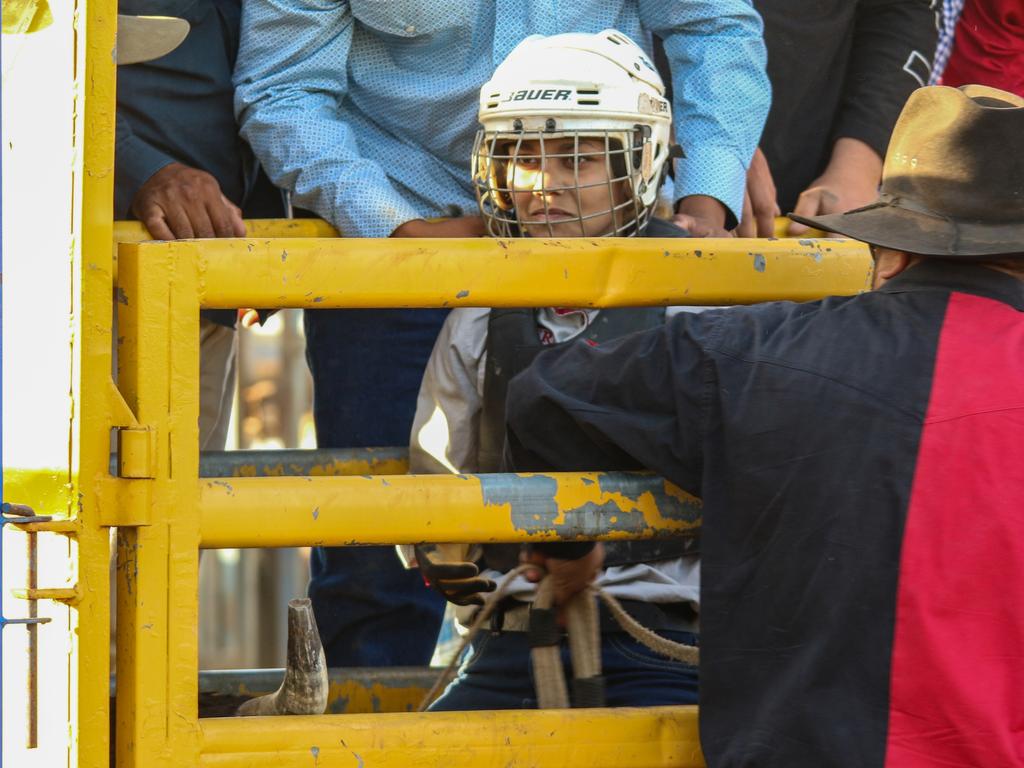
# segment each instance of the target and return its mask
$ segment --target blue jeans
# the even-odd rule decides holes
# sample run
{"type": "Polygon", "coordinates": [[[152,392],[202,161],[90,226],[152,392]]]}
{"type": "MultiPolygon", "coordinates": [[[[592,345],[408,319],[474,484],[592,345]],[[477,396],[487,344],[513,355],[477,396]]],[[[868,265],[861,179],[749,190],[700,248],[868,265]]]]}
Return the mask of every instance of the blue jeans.
{"type": "MultiPolygon", "coordinates": [[[[314,416],[319,448],[407,446],[422,374],[447,310],[307,310],[304,314],[307,359],[314,381],[314,416]]],[[[424,585],[418,571],[405,571],[392,547],[315,548],[312,552],[309,591],[329,666],[426,665],[431,658],[444,610],[444,599],[424,585]]]]}
{"type": "MultiPolygon", "coordinates": [[[[523,632],[490,633],[484,630],[472,642],[468,658],[462,665],[456,678],[430,707],[430,711],[448,711],[526,709],[537,707],[527,635],[523,632]]],[[[698,699],[698,667],[666,658],[638,643],[623,632],[602,632],[602,670],[605,680],[606,702],[608,707],[696,704],[698,699]]],[[[680,643],[697,644],[697,636],[691,633],[676,631],[658,631],[659,635],[680,643]]],[[[567,679],[573,674],[567,643],[563,640],[561,647],[563,665],[567,679]]]]}

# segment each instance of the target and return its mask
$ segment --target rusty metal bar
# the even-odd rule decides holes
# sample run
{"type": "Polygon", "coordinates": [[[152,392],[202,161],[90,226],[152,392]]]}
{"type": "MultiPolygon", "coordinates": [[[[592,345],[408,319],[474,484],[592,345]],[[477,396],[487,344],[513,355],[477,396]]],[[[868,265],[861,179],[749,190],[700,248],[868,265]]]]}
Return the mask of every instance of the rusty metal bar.
{"type": "MultiPolygon", "coordinates": [[[[328,669],[329,687],[328,714],[352,714],[414,711],[441,672],[440,668],[424,667],[353,667],[328,669]]],[[[199,696],[230,697],[257,696],[273,692],[279,686],[284,674],[284,668],[199,670],[199,696]]],[[[111,698],[116,694],[116,679],[112,674],[109,689],[111,698]]]]}
{"type": "Polygon", "coordinates": [[[323,449],[309,450],[259,450],[204,452],[200,454],[200,477],[218,478],[235,477],[296,476],[337,476],[405,474],[408,466],[408,450],[403,447],[323,449]]]}
{"type": "MultiPolygon", "coordinates": [[[[30,623],[25,626],[28,633],[27,653],[28,657],[27,682],[27,724],[26,749],[35,749],[38,745],[38,626],[34,623],[30,623]]],[[[38,555],[37,538],[38,534],[31,532],[26,534],[27,556],[27,568],[26,587],[29,592],[36,590],[38,585],[37,562],[38,555]]],[[[36,599],[28,599],[28,619],[38,619],[38,605],[36,599]]]]}
{"type": "MultiPolygon", "coordinates": [[[[352,714],[376,712],[398,712],[414,710],[440,674],[440,669],[425,667],[368,667],[364,668],[329,668],[329,687],[328,714],[352,714]]],[[[199,671],[199,694],[215,694],[225,696],[257,696],[270,693],[277,689],[284,675],[284,668],[270,669],[240,669],[199,671]]]]}
{"type": "Polygon", "coordinates": [[[40,600],[49,600],[74,604],[82,597],[79,591],[75,586],[68,588],[37,588],[15,589],[11,591],[14,596],[20,599],[33,602],[40,600]]]}
{"type": "MultiPolygon", "coordinates": [[[[286,476],[334,476],[406,474],[408,467],[408,449],[403,447],[372,448],[259,450],[217,451],[201,452],[200,457],[200,477],[209,478],[286,476]]],[[[118,469],[118,457],[112,454],[109,465],[110,474],[116,477],[118,469]]]]}
{"type": "MultiPolygon", "coordinates": [[[[0,613],[0,670],[2,670],[3,642],[3,629],[10,624],[20,624],[25,626],[28,633],[27,651],[28,655],[26,712],[27,716],[26,749],[34,749],[38,747],[38,645],[37,628],[39,624],[50,622],[50,618],[38,618],[37,604],[34,599],[29,599],[28,616],[20,619],[8,619],[0,613]]],[[[7,524],[48,523],[52,517],[36,515],[33,509],[27,505],[4,502],[0,508],[0,535],[7,524]]],[[[27,591],[35,590],[37,585],[37,533],[27,532],[27,591]]],[[[0,572],[2,572],[2,548],[0,548],[0,572]]],[[[2,682],[2,671],[0,671],[0,682],[2,682]]]]}

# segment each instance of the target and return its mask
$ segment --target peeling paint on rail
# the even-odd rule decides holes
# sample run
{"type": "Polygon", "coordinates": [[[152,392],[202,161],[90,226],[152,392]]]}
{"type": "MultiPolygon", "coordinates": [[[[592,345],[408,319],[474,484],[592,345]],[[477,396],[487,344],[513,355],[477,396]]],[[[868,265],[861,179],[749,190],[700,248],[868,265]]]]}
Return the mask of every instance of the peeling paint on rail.
{"type": "Polygon", "coordinates": [[[619,477],[609,489],[607,475],[598,475],[596,481],[584,477],[579,487],[570,494],[560,487],[556,478],[543,474],[536,474],[523,477],[500,475],[479,475],[484,506],[508,507],[511,525],[517,530],[530,534],[553,534],[567,538],[586,537],[609,533],[621,534],[621,538],[651,537],[663,532],[679,533],[680,524],[698,526],[701,515],[701,502],[657,477],[635,476],[624,484],[619,477]],[[656,514],[645,513],[652,506],[656,514]],[[581,502],[580,495],[590,496],[581,502]]]}

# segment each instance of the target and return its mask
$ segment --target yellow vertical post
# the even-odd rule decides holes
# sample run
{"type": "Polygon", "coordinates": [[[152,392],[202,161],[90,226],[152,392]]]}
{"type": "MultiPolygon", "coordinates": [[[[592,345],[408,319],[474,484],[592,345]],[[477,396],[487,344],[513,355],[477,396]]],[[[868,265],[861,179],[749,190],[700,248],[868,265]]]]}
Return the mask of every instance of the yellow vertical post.
{"type": "Polygon", "coordinates": [[[198,301],[194,266],[190,262],[179,269],[170,250],[152,259],[122,263],[119,272],[119,381],[123,394],[143,428],[155,433],[152,477],[121,481],[143,489],[120,495],[124,520],[146,520],[148,524],[118,529],[117,638],[117,765],[121,768],[192,765],[198,761],[198,606],[198,375],[198,301]]]}
{"type": "Polygon", "coordinates": [[[99,768],[109,763],[110,590],[109,585],[110,531],[100,524],[101,512],[97,481],[107,474],[111,421],[108,394],[111,382],[112,326],[112,274],[113,170],[116,96],[115,69],[116,0],[89,0],[78,14],[79,36],[76,87],[75,147],[82,158],[80,194],[76,196],[73,218],[80,234],[80,250],[73,274],[72,306],[77,347],[71,361],[75,401],[71,434],[71,458],[74,475],[78,477],[77,512],[80,524],[77,542],[78,558],[77,655],[72,666],[73,730],[77,731],[77,760],[71,762],[81,768],[99,768]]]}
{"type": "Polygon", "coordinates": [[[173,711],[168,727],[174,754],[165,765],[198,764],[200,744],[198,719],[199,483],[199,310],[197,265],[194,259],[179,259],[172,262],[173,278],[170,295],[170,384],[167,395],[170,399],[168,451],[169,455],[167,515],[170,522],[168,537],[169,561],[166,572],[169,581],[168,630],[169,702],[173,711]]]}

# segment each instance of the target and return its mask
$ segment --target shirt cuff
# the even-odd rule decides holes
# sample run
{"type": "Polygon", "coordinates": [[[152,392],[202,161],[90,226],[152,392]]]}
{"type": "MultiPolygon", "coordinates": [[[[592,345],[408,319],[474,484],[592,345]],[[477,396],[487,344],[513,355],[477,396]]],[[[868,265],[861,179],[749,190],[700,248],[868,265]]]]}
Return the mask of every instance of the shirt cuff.
{"type": "Polygon", "coordinates": [[[176,160],[133,135],[118,138],[116,149],[115,164],[115,218],[123,219],[128,216],[138,190],[150,177],[162,168],[176,160]]]}
{"type": "Polygon", "coordinates": [[[372,185],[368,183],[363,189],[363,193],[356,199],[343,201],[337,200],[325,210],[317,204],[317,197],[315,193],[309,196],[297,195],[295,202],[301,207],[308,207],[326,218],[346,237],[377,238],[389,237],[394,230],[404,223],[430,215],[419,210],[391,189],[382,188],[380,184],[372,185]]]}
{"type": "Polygon", "coordinates": [[[673,200],[677,202],[684,197],[692,195],[706,195],[719,200],[727,208],[726,230],[735,227],[742,213],[748,163],[744,163],[733,148],[725,146],[699,145],[688,151],[687,157],[680,160],[677,165],[673,200]]]}

